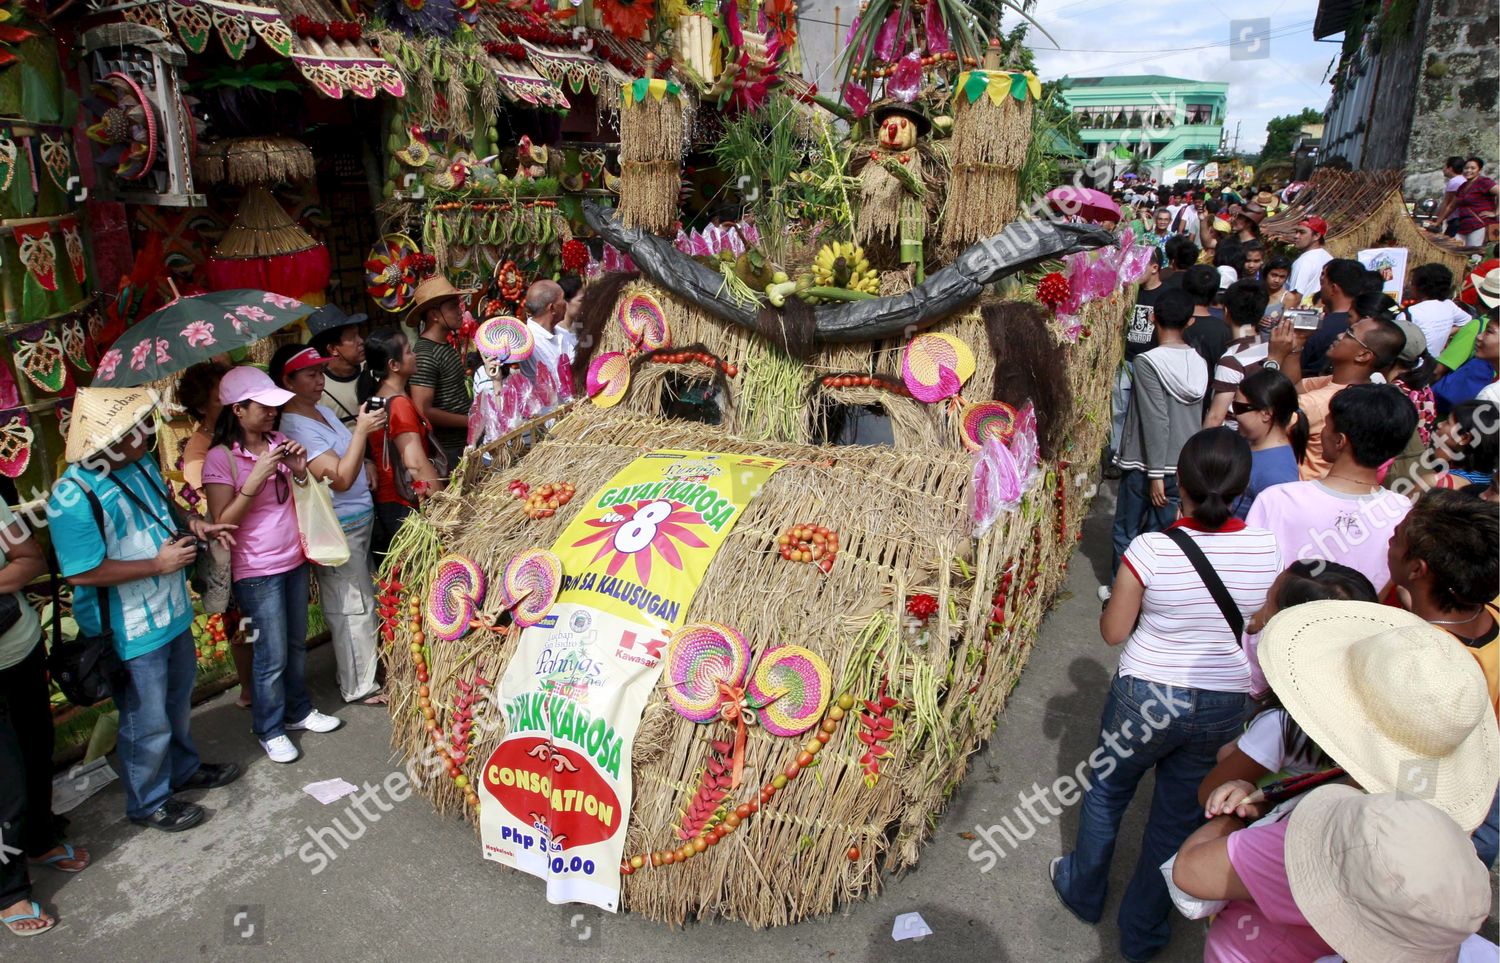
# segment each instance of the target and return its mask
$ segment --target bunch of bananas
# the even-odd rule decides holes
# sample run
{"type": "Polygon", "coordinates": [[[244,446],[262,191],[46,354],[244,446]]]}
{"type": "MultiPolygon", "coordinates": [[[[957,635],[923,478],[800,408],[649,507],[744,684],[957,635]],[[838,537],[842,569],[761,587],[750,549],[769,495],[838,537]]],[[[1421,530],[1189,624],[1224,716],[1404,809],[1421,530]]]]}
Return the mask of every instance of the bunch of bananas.
{"type": "Polygon", "coordinates": [[[822,247],[815,258],[813,268],[813,286],[846,289],[872,295],[879,293],[879,277],[875,269],[871,267],[862,249],[852,242],[835,241],[822,247]]]}

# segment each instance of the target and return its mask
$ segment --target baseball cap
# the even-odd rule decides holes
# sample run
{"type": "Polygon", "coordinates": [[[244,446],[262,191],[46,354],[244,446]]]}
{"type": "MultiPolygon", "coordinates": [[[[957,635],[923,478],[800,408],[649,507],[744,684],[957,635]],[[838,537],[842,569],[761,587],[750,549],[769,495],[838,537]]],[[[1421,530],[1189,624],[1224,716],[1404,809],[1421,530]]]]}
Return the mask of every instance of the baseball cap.
{"type": "Polygon", "coordinates": [[[1307,227],[1314,233],[1321,237],[1326,237],[1328,232],[1328,226],[1325,220],[1319,217],[1311,216],[1302,219],[1300,224],[1307,227]]]}
{"type": "Polygon", "coordinates": [[[252,400],[269,407],[281,407],[295,397],[291,392],[278,388],[264,371],[251,366],[236,366],[225,374],[218,385],[221,404],[230,405],[252,400]]]}
{"type": "Polygon", "coordinates": [[[1397,357],[1401,363],[1409,365],[1414,363],[1427,349],[1427,342],[1424,332],[1414,323],[1403,318],[1394,320],[1405,336],[1405,346],[1397,357]]]}

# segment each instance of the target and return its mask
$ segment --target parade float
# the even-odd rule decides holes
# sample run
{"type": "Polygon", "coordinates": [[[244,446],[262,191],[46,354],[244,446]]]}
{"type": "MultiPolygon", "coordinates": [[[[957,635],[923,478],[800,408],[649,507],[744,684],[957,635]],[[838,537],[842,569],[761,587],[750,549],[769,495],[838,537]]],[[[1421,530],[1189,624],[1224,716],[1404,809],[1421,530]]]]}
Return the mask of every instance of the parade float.
{"type": "Polygon", "coordinates": [[[716,914],[758,927],[793,923],[878,891],[883,874],[910,869],[1016,683],[1079,537],[1109,427],[1109,390],[1145,249],[1092,225],[1020,216],[1037,81],[980,49],[948,56],[964,34],[944,27],[948,4],[881,4],[849,31],[856,49],[844,98],[857,118],[846,137],[804,99],[767,97],[725,124],[721,159],[741,185],[754,184],[740,225],[682,230],[677,202],[693,91],[649,72],[621,89],[619,204],[582,201],[587,229],[611,266],[585,290],[572,369],[514,368],[535,350],[524,325],[503,317],[482,325],[476,339],[527,397],[543,392],[551,412],[526,422],[524,397],[498,401],[507,434],[467,455],[450,485],[397,533],[380,584],[395,746],[438,811],[470,820],[484,857],[544,879],[549,901],[582,902],[675,924],[716,914]],[[780,128],[755,121],[768,104],[781,104],[780,128]],[[890,51],[895,71],[868,64],[890,51]]]}

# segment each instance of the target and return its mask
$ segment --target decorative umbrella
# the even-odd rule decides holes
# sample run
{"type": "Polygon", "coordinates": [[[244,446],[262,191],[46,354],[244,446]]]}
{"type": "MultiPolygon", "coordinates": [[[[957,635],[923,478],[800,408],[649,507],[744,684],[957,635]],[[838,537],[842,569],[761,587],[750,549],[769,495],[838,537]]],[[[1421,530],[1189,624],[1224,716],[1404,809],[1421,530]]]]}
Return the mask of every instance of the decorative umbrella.
{"type": "Polygon", "coordinates": [[[254,343],[307,316],[314,308],[288,296],[258,290],[238,289],[184,297],[179,296],[126,331],[100,358],[92,385],[96,387],[135,387],[171,375],[216,355],[254,343]]]}
{"type": "Polygon", "coordinates": [[[1087,221],[1094,223],[1106,221],[1120,221],[1122,217],[1121,210],[1109,195],[1094,189],[1066,186],[1052,190],[1046,194],[1046,200],[1059,212],[1068,215],[1077,214],[1087,221]]]}

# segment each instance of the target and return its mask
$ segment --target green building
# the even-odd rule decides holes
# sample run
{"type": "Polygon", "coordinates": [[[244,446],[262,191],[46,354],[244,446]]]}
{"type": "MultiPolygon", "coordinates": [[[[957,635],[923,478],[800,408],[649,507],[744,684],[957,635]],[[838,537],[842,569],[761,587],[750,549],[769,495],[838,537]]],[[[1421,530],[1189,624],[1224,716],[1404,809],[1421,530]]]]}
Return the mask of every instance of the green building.
{"type": "Polygon", "coordinates": [[[1154,75],[1063,78],[1059,83],[1061,97],[1079,121],[1079,136],[1090,157],[1111,157],[1116,173],[1131,169],[1134,158],[1136,173],[1165,182],[1203,179],[1203,167],[1223,146],[1223,124],[1228,84],[1154,75]]]}

